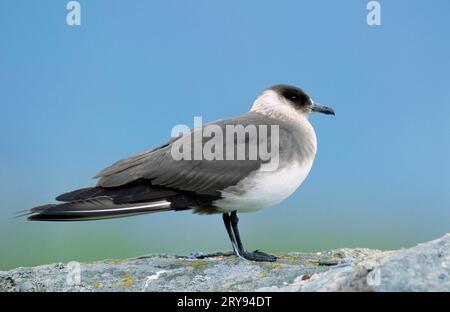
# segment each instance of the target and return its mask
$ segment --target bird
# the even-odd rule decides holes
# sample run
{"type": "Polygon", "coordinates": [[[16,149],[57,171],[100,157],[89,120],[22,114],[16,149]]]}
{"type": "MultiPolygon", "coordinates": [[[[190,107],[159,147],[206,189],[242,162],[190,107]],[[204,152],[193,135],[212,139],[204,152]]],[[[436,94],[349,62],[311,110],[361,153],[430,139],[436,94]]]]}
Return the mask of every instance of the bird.
{"type": "Polygon", "coordinates": [[[303,182],[311,170],[317,149],[317,141],[314,129],[308,118],[313,113],[336,115],[332,108],[315,103],[309,95],[299,87],[285,84],[277,84],[266,89],[256,97],[249,111],[236,117],[218,120],[190,130],[186,133],[173,137],[165,143],[155,148],[118,161],[98,173],[94,178],[98,179],[95,186],[79,189],[59,195],[56,199],[59,203],[37,206],[26,211],[27,219],[31,221],[76,221],[104,219],[167,211],[180,211],[189,210],[199,215],[221,214],[235,256],[252,261],[276,261],[277,257],[258,250],[250,252],[244,248],[238,229],[238,213],[253,212],[276,205],[290,196],[303,182]],[[251,142],[258,149],[264,142],[275,150],[276,144],[268,140],[255,140],[255,135],[262,134],[261,126],[274,127],[271,133],[277,132],[278,145],[276,166],[269,166],[270,160],[264,159],[259,155],[250,160],[249,153],[250,148],[245,149],[245,157],[238,159],[173,159],[174,146],[193,138],[194,143],[207,144],[211,138],[207,136],[196,137],[197,132],[209,126],[226,131],[230,125],[255,126],[257,134],[249,132],[239,138],[235,136],[231,143],[225,142],[221,146],[225,150],[228,143],[235,151],[251,142]]]}

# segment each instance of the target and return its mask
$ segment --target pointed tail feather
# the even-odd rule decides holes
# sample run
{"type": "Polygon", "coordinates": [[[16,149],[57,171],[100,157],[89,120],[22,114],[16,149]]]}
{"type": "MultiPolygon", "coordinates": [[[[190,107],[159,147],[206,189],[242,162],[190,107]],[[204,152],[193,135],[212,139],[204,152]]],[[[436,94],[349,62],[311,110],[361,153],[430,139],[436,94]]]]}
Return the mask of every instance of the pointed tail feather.
{"type": "Polygon", "coordinates": [[[26,219],[33,221],[70,221],[93,220],[113,218],[164,211],[173,210],[170,201],[162,200],[141,203],[123,204],[115,204],[111,198],[104,196],[89,199],[59,204],[54,204],[39,206],[31,209],[30,211],[31,215],[26,219]]]}

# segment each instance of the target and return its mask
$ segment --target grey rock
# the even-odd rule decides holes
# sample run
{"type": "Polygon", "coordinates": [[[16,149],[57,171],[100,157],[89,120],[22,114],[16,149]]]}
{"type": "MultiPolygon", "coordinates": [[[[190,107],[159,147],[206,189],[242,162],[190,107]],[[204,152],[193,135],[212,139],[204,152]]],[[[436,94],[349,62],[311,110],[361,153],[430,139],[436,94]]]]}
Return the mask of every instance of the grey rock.
{"type": "Polygon", "coordinates": [[[123,260],[107,260],[89,263],[60,263],[29,268],[19,268],[9,271],[0,271],[0,291],[147,291],[450,291],[450,233],[441,238],[412,248],[393,251],[382,251],[357,248],[332,250],[319,253],[290,253],[276,255],[280,258],[274,263],[261,263],[249,262],[221,252],[208,255],[197,252],[190,253],[187,257],[160,255],[152,255],[123,260]]]}

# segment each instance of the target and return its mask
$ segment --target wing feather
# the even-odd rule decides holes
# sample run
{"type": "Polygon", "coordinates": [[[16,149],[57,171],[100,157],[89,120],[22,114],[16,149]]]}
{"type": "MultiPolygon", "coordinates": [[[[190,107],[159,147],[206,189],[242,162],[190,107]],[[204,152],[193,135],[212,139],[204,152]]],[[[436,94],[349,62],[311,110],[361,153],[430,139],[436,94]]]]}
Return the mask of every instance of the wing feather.
{"type": "MultiPolygon", "coordinates": [[[[181,190],[195,192],[200,194],[215,195],[227,187],[235,185],[252,172],[260,168],[262,163],[261,159],[253,160],[248,160],[248,154],[245,160],[174,160],[171,154],[172,145],[177,140],[186,140],[186,136],[173,139],[159,147],[117,162],[99,173],[96,177],[100,178],[97,184],[98,187],[116,187],[130,183],[136,180],[143,179],[149,180],[153,186],[163,186],[181,190]]],[[[250,124],[258,125],[270,123],[279,125],[279,121],[254,112],[250,112],[235,118],[217,121],[212,123],[221,127],[225,133],[225,125],[241,125],[246,126],[250,124]]],[[[291,133],[280,128],[280,136],[285,136],[284,140],[291,140],[291,133]]],[[[248,143],[249,138],[235,142],[235,152],[238,145],[248,143]]],[[[211,138],[202,138],[202,145],[211,138]]],[[[191,138],[196,139],[192,134],[196,129],[191,131],[191,138]]]]}

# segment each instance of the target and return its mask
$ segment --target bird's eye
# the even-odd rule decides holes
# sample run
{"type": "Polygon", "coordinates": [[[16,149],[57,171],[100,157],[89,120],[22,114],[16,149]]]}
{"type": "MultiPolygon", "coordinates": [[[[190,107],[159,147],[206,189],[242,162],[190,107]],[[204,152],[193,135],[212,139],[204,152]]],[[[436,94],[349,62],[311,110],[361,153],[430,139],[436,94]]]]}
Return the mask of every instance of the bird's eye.
{"type": "Polygon", "coordinates": [[[288,93],[290,94],[286,94],[286,98],[290,100],[291,102],[299,104],[303,104],[305,100],[306,100],[304,96],[294,93],[288,93]]]}
{"type": "Polygon", "coordinates": [[[291,102],[294,107],[299,108],[306,106],[308,102],[308,98],[307,95],[302,92],[298,90],[286,89],[281,93],[283,97],[291,102]]]}
{"type": "Polygon", "coordinates": [[[297,94],[293,93],[288,93],[284,95],[286,96],[285,97],[291,101],[296,102],[299,100],[299,96],[297,94]]]}

